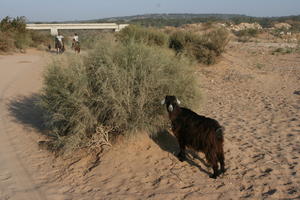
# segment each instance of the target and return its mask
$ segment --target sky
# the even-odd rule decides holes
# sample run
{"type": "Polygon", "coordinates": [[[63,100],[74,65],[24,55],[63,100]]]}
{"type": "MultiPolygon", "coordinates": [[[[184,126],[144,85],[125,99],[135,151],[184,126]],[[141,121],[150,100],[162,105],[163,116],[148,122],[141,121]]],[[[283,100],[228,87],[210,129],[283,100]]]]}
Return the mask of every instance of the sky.
{"type": "Polygon", "coordinates": [[[193,13],[198,14],[209,13],[232,14],[243,14],[251,16],[264,17],[277,16],[300,15],[300,0],[0,0],[0,20],[6,16],[14,17],[19,16],[24,16],[30,21],[58,21],[81,20],[98,19],[110,17],[130,16],[132,15],[156,13],[193,13]]]}

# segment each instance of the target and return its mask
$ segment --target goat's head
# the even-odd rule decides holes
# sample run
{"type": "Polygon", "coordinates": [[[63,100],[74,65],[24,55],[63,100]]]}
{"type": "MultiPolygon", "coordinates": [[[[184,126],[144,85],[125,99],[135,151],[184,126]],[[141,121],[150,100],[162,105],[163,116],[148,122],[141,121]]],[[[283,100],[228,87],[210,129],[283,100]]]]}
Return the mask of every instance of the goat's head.
{"type": "Polygon", "coordinates": [[[180,103],[180,101],[174,96],[169,96],[167,95],[164,100],[163,99],[161,103],[162,105],[166,104],[166,109],[167,107],[168,112],[172,112],[176,106],[177,107],[180,103]]]}

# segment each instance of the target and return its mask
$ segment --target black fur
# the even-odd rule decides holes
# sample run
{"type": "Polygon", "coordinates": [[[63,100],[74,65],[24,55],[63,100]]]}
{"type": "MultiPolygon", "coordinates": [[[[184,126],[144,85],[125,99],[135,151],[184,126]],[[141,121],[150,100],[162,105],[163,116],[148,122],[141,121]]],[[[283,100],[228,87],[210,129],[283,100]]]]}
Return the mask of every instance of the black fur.
{"type": "Polygon", "coordinates": [[[204,116],[199,115],[189,109],[185,108],[179,106],[177,98],[174,96],[166,96],[164,102],[168,111],[172,126],[172,130],[178,141],[180,147],[180,151],[177,156],[181,162],[185,159],[185,148],[189,147],[197,151],[200,151],[204,153],[208,162],[212,166],[214,173],[209,177],[215,178],[219,175],[218,168],[218,162],[220,163],[221,169],[221,173],[225,171],[225,161],[223,147],[224,138],[223,136],[224,132],[224,128],[214,119],[208,118],[204,116]]]}

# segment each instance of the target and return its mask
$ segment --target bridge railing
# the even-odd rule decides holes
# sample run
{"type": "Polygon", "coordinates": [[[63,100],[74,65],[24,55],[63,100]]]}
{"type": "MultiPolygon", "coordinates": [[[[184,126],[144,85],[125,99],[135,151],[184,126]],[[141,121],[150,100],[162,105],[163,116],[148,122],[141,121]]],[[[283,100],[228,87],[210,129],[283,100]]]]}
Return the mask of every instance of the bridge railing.
{"type": "Polygon", "coordinates": [[[83,24],[27,24],[26,27],[27,29],[36,30],[49,30],[51,31],[51,35],[56,35],[58,34],[58,30],[62,29],[67,30],[73,30],[88,29],[97,30],[95,29],[110,30],[119,31],[123,28],[124,28],[129,25],[128,24],[124,24],[108,23],[90,23],[86,24],[87,23],[83,24]]]}

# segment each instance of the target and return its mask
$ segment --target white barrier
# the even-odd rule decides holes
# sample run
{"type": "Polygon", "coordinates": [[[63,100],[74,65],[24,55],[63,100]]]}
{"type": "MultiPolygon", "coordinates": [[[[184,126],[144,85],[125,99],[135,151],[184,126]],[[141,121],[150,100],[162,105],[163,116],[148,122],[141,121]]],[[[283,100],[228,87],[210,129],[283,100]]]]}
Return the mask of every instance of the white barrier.
{"type": "Polygon", "coordinates": [[[80,24],[27,24],[26,27],[27,29],[36,30],[50,30],[51,34],[52,35],[56,35],[58,34],[58,30],[66,29],[69,30],[76,30],[85,29],[94,30],[98,29],[107,30],[113,30],[117,32],[129,25],[128,24],[124,24],[108,23],[84,23],[80,24]]]}

